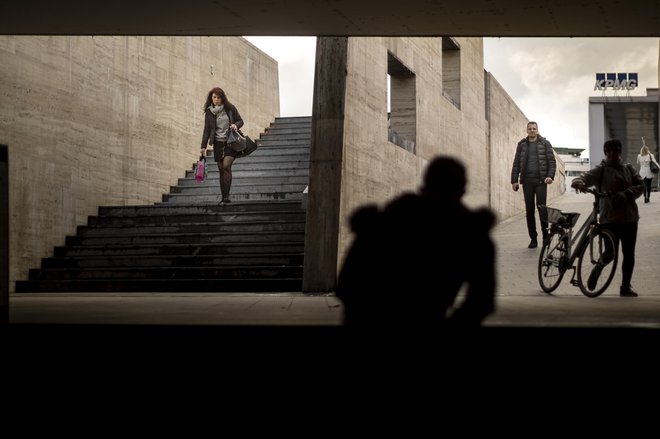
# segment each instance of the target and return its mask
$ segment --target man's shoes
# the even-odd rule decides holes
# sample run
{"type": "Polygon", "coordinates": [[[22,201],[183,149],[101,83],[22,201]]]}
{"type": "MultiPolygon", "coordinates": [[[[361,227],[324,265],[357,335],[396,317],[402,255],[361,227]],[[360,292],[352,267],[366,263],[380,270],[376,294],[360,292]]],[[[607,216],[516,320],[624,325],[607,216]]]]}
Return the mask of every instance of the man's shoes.
{"type": "Polygon", "coordinates": [[[224,198],[220,203],[220,205],[228,204],[232,202],[231,201],[229,198],[224,198]]]}
{"type": "Polygon", "coordinates": [[[587,283],[587,286],[589,290],[594,290],[596,287],[597,282],[600,275],[605,265],[601,263],[597,263],[597,264],[593,269],[589,276],[587,283]]]}
{"type": "Polygon", "coordinates": [[[536,238],[532,238],[528,246],[528,248],[537,248],[538,246],[537,240],[536,238]]]}
{"type": "Polygon", "coordinates": [[[633,291],[631,287],[625,288],[622,287],[620,290],[620,296],[623,297],[638,297],[638,294],[634,291],[633,291]]]}

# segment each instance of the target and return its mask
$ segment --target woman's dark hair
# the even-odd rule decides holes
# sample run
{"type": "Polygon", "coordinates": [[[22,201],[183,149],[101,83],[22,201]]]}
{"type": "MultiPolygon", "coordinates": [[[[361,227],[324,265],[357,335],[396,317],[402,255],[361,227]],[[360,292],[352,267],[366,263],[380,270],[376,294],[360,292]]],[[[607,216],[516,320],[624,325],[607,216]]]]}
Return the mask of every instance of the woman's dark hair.
{"type": "Polygon", "coordinates": [[[604,151],[609,150],[617,150],[620,154],[622,151],[622,144],[620,140],[616,139],[610,139],[604,143],[603,149],[604,151]]]}
{"type": "Polygon", "coordinates": [[[216,94],[220,97],[225,108],[225,110],[231,110],[235,107],[229,101],[223,89],[219,87],[215,87],[209,91],[204,105],[202,110],[205,111],[212,103],[212,94],[216,94]]]}

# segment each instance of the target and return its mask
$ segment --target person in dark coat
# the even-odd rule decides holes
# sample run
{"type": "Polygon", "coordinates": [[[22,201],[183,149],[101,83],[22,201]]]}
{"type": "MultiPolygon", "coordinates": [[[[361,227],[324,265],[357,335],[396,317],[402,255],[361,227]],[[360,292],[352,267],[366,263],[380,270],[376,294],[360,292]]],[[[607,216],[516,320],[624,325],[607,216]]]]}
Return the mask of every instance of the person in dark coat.
{"type": "MultiPolygon", "coordinates": [[[[556,170],[556,162],[552,146],[548,140],[538,134],[538,126],[536,122],[530,121],[527,125],[527,137],[521,140],[517,146],[511,173],[511,183],[514,191],[518,191],[520,183],[522,184],[524,197],[528,232],[531,240],[527,248],[534,248],[538,247],[535,209],[540,205],[545,205],[547,198],[547,185],[553,182],[556,170]]],[[[545,243],[548,235],[548,222],[541,220],[542,235],[545,243]]]]}
{"type": "MultiPolygon", "coordinates": [[[[616,239],[616,252],[621,242],[623,258],[622,263],[622,282],[620,288],[620,297],[637,297],[638,295],[632,288],[631,283],[635,262],[635,250],[638,230],[639,214],[636,200],[644,193],[643,179],[632,164],[624,164],[621,158],[622,144],[618,139],[612,139],[604,142],[604,149],[605,159],[596,167],[575,178],[571,185],[576,191],[581,191],[588,187],[595,186],[599,192],[605,192],[612,195],[599,200],[599,219],[601,227],[612,232],[616,239]]],[[[594,270],[590,276],[590,281],[594,282],[600,274],[600,270],[594,270]]]]}
{"type": "Polygon", "coordinates": [[[213,146],[214,157],[220,173],[220,184],[222,196],[221,204],[230,203],[230,192],[232,180],[232,165],[235,159],[240,154],[227,146],[227,135],[229,129],[237,131],[242,127],[244,123],[238,110],[228,99],[224,91],[218,87],[209,90],[204,106],[205,121],[201,146],[201,154],[204,155],[208,146],[213,146]]]}
{"type": "Polygon", "coordinates": [[[438,157],[431,162],[426,170],[423,187],[418,193],[407,193],[394,200],[381,209],[375,206],[366,206],[357,210],[351,217],[351,226],[356,236],[348,252],[339,275],[336,293],[345,306],[344,325],[351,328],[431,333],[448,326],[479,326],[485,317],[494,311],[495,271],[495,249],[489,234],[496,218],[487,208],[472,212],[462,204],[461,199],[465,191],[466,179],[464,166],[452,157],[438,157]],[[458,292],[467,284],[465,299],[456,305],[458,292]]]}

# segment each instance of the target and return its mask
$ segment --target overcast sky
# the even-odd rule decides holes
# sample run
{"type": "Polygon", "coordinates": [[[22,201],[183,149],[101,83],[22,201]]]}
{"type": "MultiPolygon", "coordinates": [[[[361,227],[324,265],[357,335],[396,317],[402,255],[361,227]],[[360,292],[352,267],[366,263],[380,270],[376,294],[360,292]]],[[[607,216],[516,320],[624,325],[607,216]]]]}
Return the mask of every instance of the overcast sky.
{"type": "MultiPolygon", "coordinates": [[[[602,96],[601,91],[594,91],[595,76],[596,72],[638,72],[640,85],[630,95],[646,95],[646,88],[658,88],[658,38],[484,38],[484,68],[492,73],[528,118],[539,122],[539,131],[557,147],[572,147],[588,149],[588,96],[602,96]]],[[[314,69],[315,37],[245,37],[253,44],[278,61],[279,68],[281,116],[311,115],[314,69]]],[[[524,134],[526,127],[521,127],[521,138],[524,134]]],[[[607,95],[612,96],[614,91],[608,90],[607,95]]]]}

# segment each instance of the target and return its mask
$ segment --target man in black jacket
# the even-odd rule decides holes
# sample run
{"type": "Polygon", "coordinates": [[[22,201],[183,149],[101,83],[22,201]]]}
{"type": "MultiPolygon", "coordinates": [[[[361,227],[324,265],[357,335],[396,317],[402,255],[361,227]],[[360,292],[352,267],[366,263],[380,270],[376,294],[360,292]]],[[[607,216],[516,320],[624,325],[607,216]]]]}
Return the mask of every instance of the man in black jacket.
{"type": "MultiPolygon", "coordinates": [[[[527,125],[527,136],[518,143],[511,173],[511,183],[514,191],[519,190],[519,183],[522,184],[525,203],[528,232],[531,240],[527,248],[534,248],[538,247],[535,214],[535,208],[539,205],[545,205],[547,198],[547,185],[552,183],[556,172],[556,163],[552,146],[548,140],[538,134],[538,126],[536,122],[530,121],[527,125]]],[[[543,239],[547,238],[548,223],[542,220],[541,224],[543,239]]]]}

